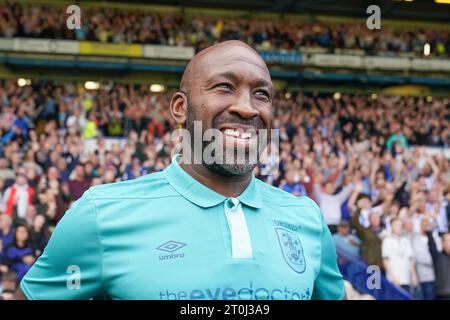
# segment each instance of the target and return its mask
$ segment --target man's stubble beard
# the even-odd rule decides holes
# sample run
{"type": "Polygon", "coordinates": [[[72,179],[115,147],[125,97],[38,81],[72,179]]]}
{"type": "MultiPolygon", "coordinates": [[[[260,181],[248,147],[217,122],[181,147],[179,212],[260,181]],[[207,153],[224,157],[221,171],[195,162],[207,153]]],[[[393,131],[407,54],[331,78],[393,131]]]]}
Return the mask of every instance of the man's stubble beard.
{"type": "MultiPolygon", "coordinates": [[[[256,166],[256,164],[250,164],[248,152],[246,152],[245,157],[245,163],[236,163],[237,159],[236,152],[234,152],[234,163],[226,163],[225,155],[226,153],[224,148],[223,152],[224,158],[222,163],[214,163],[209,164],[202,160],[201,162],[203,166],[204,166],[211,171],[221,175],[228,176],[244,176],[250,174],[256,166]]],[[[190,149],[191,155],[191,159],[194,159],[195,155],[194,154],[194,122],[196,117],[194,114],[193,108],[188,99],[187,114],[186,125],[186,129],[189,133],[191,137],[191,144],[190,149]]],[[[204,131],[202,127],[202,151],[201,155],[203,158],[203,153],[205,149],[210,143],[214,143],[214,141],[203,141],[203,137],[204,131]]],[[[257,163],[259,163],[260,153],[257,149],[257,163]]]]}

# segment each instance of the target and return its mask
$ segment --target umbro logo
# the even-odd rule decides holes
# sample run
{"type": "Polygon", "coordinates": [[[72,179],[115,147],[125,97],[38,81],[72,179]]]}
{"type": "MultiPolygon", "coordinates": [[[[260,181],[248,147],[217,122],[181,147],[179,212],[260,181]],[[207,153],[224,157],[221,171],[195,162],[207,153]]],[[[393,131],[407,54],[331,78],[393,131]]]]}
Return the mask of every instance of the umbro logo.
{"type": "Polygon", "coordinates": [[[171,240],[163,244],[156,248],[156,249],[161,251],[170,252],[170,254],[165,255],[161,255],[159,256],[159,260],[168,260],[182,258],[184,257],[184,253],[173,253],[176,251],[186,246],[186,244],[184,243],[179,242],[171,240]]]}
{"type": "Polygon", "coordinates": [[[160,250],[168,252],[173,252],[178,250],[185,246],[186,246],[186,244],[179,242],[171,240],[159,246],[157,249],[160,250]]]}

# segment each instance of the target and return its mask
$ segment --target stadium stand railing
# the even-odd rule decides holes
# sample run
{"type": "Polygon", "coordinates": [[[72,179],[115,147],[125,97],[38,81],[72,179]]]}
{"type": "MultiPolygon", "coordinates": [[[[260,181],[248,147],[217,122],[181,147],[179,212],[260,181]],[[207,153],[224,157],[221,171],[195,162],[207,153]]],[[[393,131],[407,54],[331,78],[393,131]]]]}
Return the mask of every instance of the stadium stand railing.
{"type": "Polygon", "coordinates": [[[374,273],[368,273],[367,271],[369,266],[360,258],[345,252],[337,247],[338,261],[339,268],[345,280],[349,281],[357,291],[373,296],[377,300],[411,300],[412,298],[410,294],[403,289],[395,286],[390,282],[387,279],[383,274],[380,274],[379,284],[379,288],[369,288],[368,283],[369,278],[374,273]]]}

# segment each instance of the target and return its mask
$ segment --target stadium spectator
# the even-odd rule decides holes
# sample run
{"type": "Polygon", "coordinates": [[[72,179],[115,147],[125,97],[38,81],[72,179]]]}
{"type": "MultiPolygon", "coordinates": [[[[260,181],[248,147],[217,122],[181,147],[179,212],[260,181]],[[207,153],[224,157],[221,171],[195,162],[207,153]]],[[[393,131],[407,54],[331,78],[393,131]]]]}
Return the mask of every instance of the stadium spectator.
{"type": "Polygon", "coordinates": [[[8,160],[4,158],[0,158],[0,178],[3,184],[5,180],[14,179],[15,174],[13,169],[9,168],[8,160]]]}
{"type": "Polygon", "coordinates": [[[6,248],[6,255],[7,261],[19,280],[23,277],[28,270],[35,261],[35,257],[32,249],[29,243],[29,233],[28,228],[24,225],[18,225],[15,230],[14,240],[12,244],[6,248]]]}
{"type": "MultiPolygon", "coordinates": [[[[0,242],[0,277],[4,274],[5,274],[9,271],[8,258],[7,260],[6,250],[4,250],[4,246],[3,243],[4,243],[1,239],[0,242]]],[[[0,217],[1,219],[1,215],[0,217]]]]}
{"type": "Polygon", "coordinates": [[[83,138],[86,139],[90,139],[94,138],[98,136],[98,129],[97,120],[95,115],[92,111],[92,113],[90,113],[88,117],[88,121],[85,123],[83,131],[83,138]]]}
{"type": "Polygon", "coordinates": [[[360,257],[360,250],[361,240],[354,235],[350,233],[350,224],[348,221],[344,220],[340,222],[337,231],[337,233],[333,235],[333,239],[335,243],[337,249],[342,251],[355,257],[360,257]]]}
{"type": "Polygon", "coordinates": [[[382,247],[382,256],[387,278],[394,284],[401,287],[408,292],[412,293],[414,288],[418,286],[418,281],[413,258],[413,253],[409,239],[408,239],[402,235],[402,222],[398,219],[393,219],[391,222],[391,227],[392,233],[383,240],[382,247]]]}
{"type": "MultiPolygon", "coordinates": [[[[384,270],[384,266],[382,262],[382,242],[379,236],[380,230],[380,219],[378,213],[371,213],[369,216],[369,227],[365,227],[361,225],[360,220],[360,215],[362,208],[362,203],[366,197],[364,196],[357,200],[355,206],[350,204],[353,208],[352,213],[353,211],[351,222],[356,231],[358,238],[361,239],[361,249],[364,260],[368,265],[374,265],[378,266],[382,270],[384,270]]],[[[350,198],[349,203],[353,202],[350,198]]],[[[360,191],[363,188],[359,187],[360,191]]]]}
{"type": "Polygon", "coordinates": [[[391,131],[392,133],[387,140],[386,145],[388,150],[392,152],[394,152],[400,148],[407,148],[408,146],[407,138],[406,137],[402,132],[400,124],[396,123],[395,122],[392,126],[391,131]],[[395,145],[397,149],[392,150],[395,145]]]}
{"type": "Polygon", "coordinates": [[[73,200],[76,200],[81,197],[84,192],[91,186],[91,180],[87,178],[86,177],[85,169],[83,165],[81,164],[77,164],[74,170],[74,178],[69,181],[68,184],[70,192],[71,195],[73,200]]]}
{"type": "Polygon", "coordinates": [[[428,241],[430,252],[432,257],[435,270],[436,280],[436,294],[438,299],[443,300],[450,300],[450,237],[450,233],[445,233],[442,237],[442,251],[438,250],[435,240],[431,231],[428,231],[428,241]]]}
{"type": "Polygon", "coordinates": [[[337,227],[341,220],[341,207],[350,195],[354,187],[353,182],[343,187],[341,191],[335,193],[336,189],[336,185],[331,181],[326,181],[322,183],[323,177],[319,174],[316,182],[314,185],[314,194],[322,211],[324,216],[325,222],[329,227],[332,234],[337,233],[337,227]]]}
{"type": "Polygon", "coordinates": [[[291,170],[285,173],[285,180],[280,184],[280,188],[285,191],[290,193],[296,196],[302,196],[307,195],[306,189],[305,189],[304,185],[300,182],[301,178],[299,173],[293,170],[291,170]]]}
{"type": "Polygon", "coordinates": [[[0,213],[0,240],[2,244],[3,249],[7,248],[13,241],[14,239],[14,231],[12,223],[12,218],[4,213],[0,213]]]}
{"type": "Polygon", "coordinates": [[[43,214],[39,214],[34,216],[32,227],[30,231],[30,244],[33,249],[34,255],[35,257],[39,257],[42,253],[49,240],[49,233],[47,223],[47,219],[43,214]]]}
{"type": "Polygon", "coordinates": [[[6,215],[16,218],[24,219],[26,215],[27,207],[32,203],[35,191],[32,187],[28,185],[28,179],[24,168],[20,168],[17,172],[14,184],[7,188],[3,196],[2,202],[0,208],[4,211],[6,215]]]}
{"type": "Polygon", "coordinates": [[[13,300],[14,294],[17,288],[17,281],[18,283],[17,277],[15,273],[11,271],[7,272],[5,272],[2,276],[0,271],[1,276],[0,281],[0,300],[13,300]]]}
{"type": "Polygon", "coordinates": [[[425,300],[435,300],[435,278],[433,262],[428,245],[428,238],[427,233],[429,229],[429,221],[424,219],[421,223],[421,232],[413,235],[411,239],[411,245],[413,253],[414,261],[416,268],[418,280],[420,284],[421,294],[421,298],[425,300]]]}

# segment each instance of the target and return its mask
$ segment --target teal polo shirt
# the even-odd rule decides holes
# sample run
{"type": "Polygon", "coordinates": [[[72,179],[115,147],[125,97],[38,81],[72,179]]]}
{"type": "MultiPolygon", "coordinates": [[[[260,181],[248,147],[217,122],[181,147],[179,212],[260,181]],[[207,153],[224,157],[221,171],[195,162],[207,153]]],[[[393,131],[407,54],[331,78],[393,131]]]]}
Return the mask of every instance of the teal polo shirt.
{"type": "Polygon", "coordinates": [[[21,281],[20,286],[28,299],[88,299],[98,296],[108,296],[114,299],[146,299],[161,300],[188,299],[234,299],[257,300],[342,299],[344,295],[344,283],[338,268],[334,243],[318,206],[306,196],[296,197],[254,178],[238,198],[227,198],[201,184],[184,171],[178,163],[179,157],[175,156],[171,164],[164,171],[147,175],[134,180],[91,187],[67,212],[56,228],[44,252],[21,281]]]}

